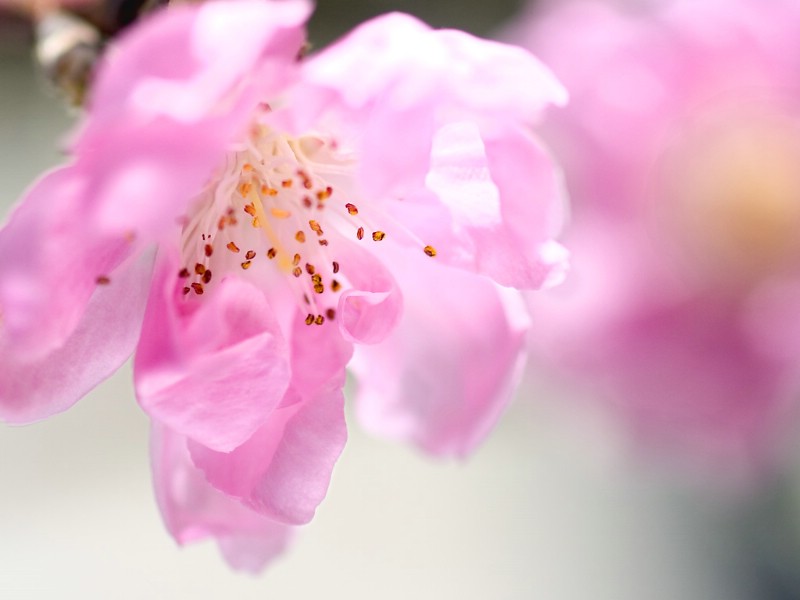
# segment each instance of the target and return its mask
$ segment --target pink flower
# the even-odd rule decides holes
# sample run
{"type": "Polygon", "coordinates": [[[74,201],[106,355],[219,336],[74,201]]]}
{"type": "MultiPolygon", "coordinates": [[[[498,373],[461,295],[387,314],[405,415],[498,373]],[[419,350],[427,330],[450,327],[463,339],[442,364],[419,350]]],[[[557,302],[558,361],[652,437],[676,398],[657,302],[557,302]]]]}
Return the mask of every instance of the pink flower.
{"type": "Polygon", "coordinates": [[[435,454],[464,456],[486,435],[508,400],[522,366],[527,318],[517,289],[537,288],[560,277],[564,253],[552,239],[560,224],[561,198],[554,166],[531,132],[542,107],[566,99],[560,84],[526,51],[452,31],[434,31],[409,16],[393,14],[370,21],[327,50],[300,61],[310,4],[304,1],[245,1],[170,8],[134,28],[109,49],[96,79],[88,112],[72,143],[72,162],[36,183],[0,233],[0,353],[0,417],[11,423],[31,422],[66,409],[122,363],[136,347],[135,379],[138,401],[153,421],[153,464],[156,493],[167,527],[180,543],[214,536],[232,565],[257,571],[286,545],[291,526],[309,522],[326,492],[332,469],[346,440],[342,390],[346,367],[355,347],[359,408],[370,429],[416,443],[435,454]]]}
{"type": "Polygon", "coordinates": [[[787,0],[769,4],[745,0],[689,0],[655,3],[630,12],[599,2],[572,2],[531,18],[512,36],[546,58],[573,95],[568,109],[546,120],[548,138],[558,150],[575,206],[569,237],[574,269],[570,282],[547,298],[531,298],[534,322],[542,324],[535,341],[537,358],[610,400],[650,444],[683,449],[730,465],[763,460],[785,413],[787,397],[797,393],[798,335],[800,191],[799,85],[800,81],[800,4],[787,0]]]}

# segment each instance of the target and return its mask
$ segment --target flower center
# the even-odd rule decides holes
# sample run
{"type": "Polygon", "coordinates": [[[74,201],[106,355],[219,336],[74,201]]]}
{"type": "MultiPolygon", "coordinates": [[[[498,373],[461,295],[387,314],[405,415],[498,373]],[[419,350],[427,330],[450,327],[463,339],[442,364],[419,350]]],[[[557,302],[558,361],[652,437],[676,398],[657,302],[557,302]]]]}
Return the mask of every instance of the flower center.
{"type": "MultiPolygon", "coordinates": [[[[249,137],[241,146],[231,150],[221,171],[200,195],[193,211],[186,219],[182,234],[182,254],[184,265],[178,276],[185,279],[183,293],[189,298],[201,296],[227,272],[245,272],[264,290],[289,288],[297,300],[307,308],[306,323],[319,325],[335,319],[339,292],[348,285],[346,264],[341,264],[345,239],[375,243],[383,241],[387,236],[359,208],[354,200],[353,177],[356,164],[354,157],[340,150],[336,141],[321,135],[310,134],[295,138],[273,131],[262,125],[255,125],[249,137]]],[[[430,245],[423,249],[429,257],[437,253],[430,245]]]]}
{"type": "Polygon", "coordinates": [[[669,220],[696,264],[708,275],[746,282],[781,269],[790,264],[800,251],[800,239],[796,234],[800,221],[800,176],[796,166],[800,160],[800,145],[797,141],[797,125],[792,119],[774,114],[735,114],[717,121],[703,123],[681,140],[670,162],[671,198],[664,198],[670,209],[669,220]]]}

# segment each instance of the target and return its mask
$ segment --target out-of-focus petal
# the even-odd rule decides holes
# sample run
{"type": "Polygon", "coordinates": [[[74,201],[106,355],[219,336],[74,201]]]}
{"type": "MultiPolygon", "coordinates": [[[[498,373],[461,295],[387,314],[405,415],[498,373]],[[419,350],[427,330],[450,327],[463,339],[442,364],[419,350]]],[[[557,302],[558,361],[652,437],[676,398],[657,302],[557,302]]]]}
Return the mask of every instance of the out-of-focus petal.
{"type": "Polygon", "coordinates": [[[199,299],[185,298],[182,290],[184,283],[178,276],[177,263],[169,256],[162,259],[152,288],[135,363],[137,398],[147,413],[176,431],[214,450],[228,452],[245,442],[262,426],[282,399],[290,381],[289,348],[262,292],[248,283],[234,277],[225,278],[207,294],[199,299]]]}
{"type": "Polygon", "coordinates": [[[357,400],[359,417],[368,429],[383,435],[408,440],[435,454],[465,456],[485,437],[509,400],[524,363],[524,340],[528,325],[527,312],[515,292],[499,287],[487,278],[437,264],[427,257],[398,256],[396,275],[403,285],[416,288],[417,293],[407,298],[403,318],[394,333],[381,344],[358,349],[353,367],[359,383],[357,400]]]}
{"type": "Polygon", "coordinates": [[[166,527],[170,533],[180,545],[211,537],[216,540],[224,557],[233,568],[256,573],[262,570],[285,550],[292,537],[294,528],[268,519],[215,489],[205,480],[202,473],[192,463],[187,447],[187,440],[161,424],[153,423],[151,437],[151,460],[156,498],[166,527]]]}
{"type": "Polygon", "coordinates": [[[307,326],[298,314],[293,335],[293,382],[280,407],[273,412],[266,424],[241,446],[229,453],[215,452],[199,444],[190,442],[189,447],[195,464],[204,471],[209,482],[222,491],[243,501],[246,505],[271,518],[290,524],[304,524],[311,520],[318,505],[326,494],[333,467],[344,446],[347,437],[343,403],[344,367],[351,354],[348,344],[343,342],[335,329],[328,327],[307,326]],[[319,382],[319,376],[312,372],[321,360],[321,369],[331,374],[330,380],[319,382]]]}
{"type": "Polygon", "coordinates": [[[111,274],[109,283],[96,288],[77,325],[57,349],[32,362],[21,361],[10,338],[0,331],[0,420],[15,423],[26,423],[44,418],[67,409],[99,383],[108,377],[127,360],[136,345],[147,296],[147,285],[152,267],[152,260],[146,256],[128,262],[111,274]]]}
{"type": "Polygon", "coordinates": [[[36,360],[59,348],[77,327],[100,278],[108,276],[132,251],[131,245],[121,237],[101,236],[86,226],[86,218],[79,208],[79,198],[86,188],[86,177],[79,169],[70,166],[48,174],[33,186],[12,214],[0,233],[0,327],[4,336],[13,343],[18,360],[36,360]]]}
{"type": "Polygon", "coordinates": [[[109,50],[98,71],[86,120],[73,145],[83,169],[94,174],[84,198],[87,209],[94,212],[99,224],[113,231],[132,231],[147,238],[158,237],[184,213],[188,203],[222,163],[231,143],[240,138],[252,121],[258,103],[279,94],[295,77],[298,54],[304,42],[303,25],[311,9],[310,3],[300,0],[273,2],[243,1],[174,7],[123,34],[109,50]]]}

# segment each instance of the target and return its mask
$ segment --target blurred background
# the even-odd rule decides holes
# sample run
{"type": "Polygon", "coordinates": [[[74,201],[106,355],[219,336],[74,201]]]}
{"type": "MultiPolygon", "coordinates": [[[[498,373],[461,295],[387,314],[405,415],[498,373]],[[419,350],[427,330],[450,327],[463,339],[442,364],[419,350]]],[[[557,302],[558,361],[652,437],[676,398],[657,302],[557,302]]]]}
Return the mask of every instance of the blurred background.
{"type": "MultiPolygon", "coordinates": [[[[781,428],[768,430],[769,446],[743,468],[738,456],[686,452],[685,442],[646,444],[639,429],[597,398],[608,391],[594,380],[577,386],[567,364],[558,377],[550,359],[534,348],[534,363],[512,407],[479,451],[465,464],[434,461],[409,448],[366,437],[349,418],[350,441],[335,470],[328,497],[288,553],[257,578],[231,573],[212,542],[179,549],[163,528],[150,486],[147,421],[133,399],[131,371],[128,366],[65,414],[22,428],[0,427],[0,598],[312,598],[526,599],[583,600],[787,600],[800,597],[800,467],[790,411],[780,413],[781,428]]],[[[3,215],[40,172],[64,159],[58,148],[75,118],[44,84],[31,57],[32,36],[24,20],[0,16],[0,209],[3,215]]],[[[464,1],[321,0],[311,25],[311,42],[320,47],[369,16],[392,10],[412,12],[436,26],[458,27],[483,35],[509,36],[533,46],[539,42],[522,29],[536,7],[511,0],[464,1]]],[[[546,133],[567,164],[579,164],[563,149],[575,142],[555,123],[546,133]]],[[[566,184],[573,197],[579,226],[583,194],[567,168],[566,184]]],[[[651,3],[616,3],[613,10],[642,11],[651,3]]],[[[608,34],[627,41],[630,27],[608,34]]],[[[659,429],[658,440],[671,437],[659,429]]],[[[693,440],[703,431],[692,428],[693,440]]]]}

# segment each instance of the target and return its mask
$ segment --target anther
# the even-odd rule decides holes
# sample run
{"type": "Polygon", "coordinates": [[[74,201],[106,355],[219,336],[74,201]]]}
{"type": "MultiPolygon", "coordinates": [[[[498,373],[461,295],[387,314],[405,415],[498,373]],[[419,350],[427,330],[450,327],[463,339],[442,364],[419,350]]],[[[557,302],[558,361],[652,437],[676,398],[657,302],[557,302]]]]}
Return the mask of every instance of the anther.
{"type": "Polygon", "coordinates": [[[344,205],[347,209],[349,214],[352,215],[356,215],[358,214],[358,210],[356,206],[352,203],[348,203],[344,205]]]}
{"type": "Polygon", "coordinates": [[[299,265],[301,260],[301,255],[299,254],[295,254],[293,258],[292,264],[295,266],[299,265]]]}
{"type": "Polygon", "coordinates": [[[256,257],[256,252],[252,250],[248,250],[245,255],[245,257],[247,260],[251,260],[256,257]]]}
{"type": "Polygon", "coordinates": [[[191,284],[191,287],[197,295],[202,295],[204,292],[203,286],[201,283],[195,282],[191,284]]]}
{"type": "Polygon", "coordinates": [[[317,315],[314,322],[315,322],[316,325],[321,325],[323,324],[325,319],[323,315],[317,315]]]}
{"type": "Polygon", "coordinates": [[[210,257],[213,253],[213,248],[211,244],[206,244],[204,247],[204,252],[206,257],[210,257]]]}
{"type": "Polygon", "coordinates": [[[248,182],[242,182],[238,188],[240,195],[244,198],[248,196],[252,189],[252,184],[248,182]]]}
{"type": "Polygon", "coordinates": [[[316,220],[309,220],[309,227],[320,237],[323,233],[322,229],[319,224],[316,220]]]}
{"type": "Polygon", "coordinates": [[[249,269],[252,263],[251,259],[243,262],[241,264],[242,269],[249,269]]]}
{"type": "Polygon", "coordinates": [[[423,248],[425,254],[430,257],[434,257],[438,254],[437,253],[434,247],[428,245],[423,248]]]}
{"type": "Polygon", "coordinates": [[[96,284],[101,285],[106,285],[110,283],[110,278],[106,276],[101,276],[96,277],[96,284]]]}
{"type": "Polygon", "coordinates": [[[204,265],[200,263],[196,263],[194,270],[196,274],[201,275],[205,274],[206,268],[204,265]]]}
{"type": "Polygon", "coordinates": [[[286,179],[281,182],[282,187],[287,188],[291,187],[293,183],[293,180],[289,179],[286,179]]]}
{"type": "Polygon", "coordinates": [[[272,248],[270,248],[267,252],[267,257],[270,259],[274,259],[277,253],[274,247],[272,248]]]}
{"type": "Polygon", "coordinates": [[[306,263],[305,267],[308,274],[310,275],[314,275],[315,273],[315,266],[309,263],[306,263]]]}
{"type": "Polygon", "coordinates": [[[334,274],[338,273],[339,271],[339,264],[337,261],[333,261],[332,264],[332,269],[334,274]]]}
{"type": "Polygon", "coordinates": [[[270,210],[271,214],[276,218],[281,219],[286,219],[292,215],[289,211],[277,208],[278,207],[272,207],[270,210]]]}
{"type": "Polygon", "coordinates": [[[212,275],[212,271],[210,270],[206,270],[202,277],[202,279],[203,283],[207,284],[211,281],[212,275]]]}
{"type": "Polygon", "coordinates": [[[333,308],[329,308],[326,312],[326,316],[328,320],[334,320],[335,316],[335,311],[333,308]]]}
{"type": "Polygon", "coordinates": [[[232,241],[225,246],[230,250],[230,251],[235,253],[239,253],[240,251],[239,247],[232,241]]]}
{"type": "Polygon", "coordinates": [[[182,268],[178,274],[178,276],[182,278],[186,278],[190,276],[190,273],[188,269],[186,268],[182,268]]]}
{"type": "Polygon", "coordinates": [[[253,203],[248,203],[250,204],[245,205],[243,209],[247,214],[253,217],[256,217],[257,213],[255,206],[253,203]]]}
{"type": "Polygon", "coordinates": [[[306,240],[305,233],[302,231],[297,231],[295,235],[295,239],[300,243],[304,243],[306,240]]]}
{"type": "Polygon", "coordinates": [[[328,246],[328,240],[326,239],[319,239],[318,242],[320,246],[328,246]]]}
{"type": "Polygon", "coordinates": [[[364,236],[364,229],[363,227],[359,227],[357,231],[357,238],[358,240],[362,240],[364,236]]]}
{"type": "Polygon", "coordinates": [[[300,277],[302,274],[302,269],[299,267],[295,267],[293,270],[293,275],[296,277],[300,277]]]}
{"type": "Polygon", "coordinates": [[[313,314],[309,313],[306,318],[305,321],[306,325],[312,325],[314,322],[315,318],[313,314]]]}
{"type": "Polygon", "coordinates": [[[183,290],[183,295],[187,295],[191,290],[191,288],[189,287],[184,287],[183,290]]]}
{"type": "Polygon", "coordinates": [[[334,279],[331,283],[331,288],[333,292],[337,292],[341,289],[341,285],[338,281],[334,279]]]}
{"type": "Polygon", "coordinates": [[[386,234],[382,231],[374,231],[372,235],[372,239],[375,241],[380,241],[384,239],[386,234]]]}

